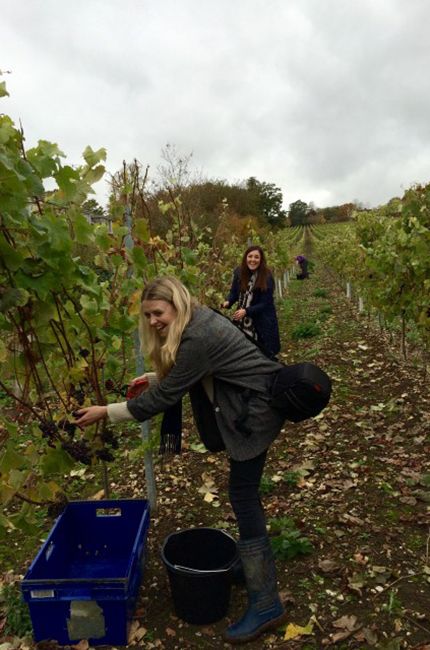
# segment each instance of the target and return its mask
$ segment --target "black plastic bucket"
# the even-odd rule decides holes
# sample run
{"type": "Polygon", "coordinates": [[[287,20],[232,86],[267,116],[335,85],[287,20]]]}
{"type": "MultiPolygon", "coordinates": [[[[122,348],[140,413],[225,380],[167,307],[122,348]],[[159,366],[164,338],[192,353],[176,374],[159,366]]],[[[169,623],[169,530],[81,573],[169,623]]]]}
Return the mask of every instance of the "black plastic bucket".
{"type": "Polygon", "coordinates": [[[222,530],[210,528],[192,528],[170,534],[165,540],[161,552],[163,562],[167,568],[173,602],[177,616],[188,623],[203,625],[213,623],[223,618],[228,612],[234,565],[237,565],[238,558],[236,542],[229,534],[222,530]]]}

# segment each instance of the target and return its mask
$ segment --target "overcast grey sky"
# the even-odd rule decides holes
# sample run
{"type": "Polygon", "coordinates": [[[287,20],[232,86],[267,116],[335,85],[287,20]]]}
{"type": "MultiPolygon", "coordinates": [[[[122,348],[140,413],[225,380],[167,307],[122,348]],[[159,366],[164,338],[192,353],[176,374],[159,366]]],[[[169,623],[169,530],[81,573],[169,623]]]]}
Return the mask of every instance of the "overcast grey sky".
{"type": "MultiPolygon", "coordinates": [[[[1,101],[0,110],[23,122],[28,148],[41,139],[57,142],[71,164],[79,164],[84,146],[107,147],[107,170],[115,172],[125,160],[139,159],[155,177],[162,147],[171,142],[181,154],[193,153],[192,164],[207,177],[238,181],[253,176],[282,188],[285,206],[298,199],[324,206],[358,200],[371,207],[385,202],[416,182],[430,182],[430,37],[430,0],[72,0],[0,0],[0,69],[13,72],[3,77],[11,96],[1,101]]],[[[103,179],[95,187],[98,199],[104,203],[108,187],[103,179]]]]}

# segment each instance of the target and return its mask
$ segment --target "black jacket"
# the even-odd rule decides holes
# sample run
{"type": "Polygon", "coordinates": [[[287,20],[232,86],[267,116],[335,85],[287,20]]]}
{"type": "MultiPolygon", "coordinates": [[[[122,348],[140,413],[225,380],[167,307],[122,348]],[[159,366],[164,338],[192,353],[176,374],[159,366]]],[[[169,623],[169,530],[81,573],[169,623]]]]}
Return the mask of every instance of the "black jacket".
{"type": "MultiPolygon", "coordinates": [[[[247,315],[252,319],[254,327],[257,333],[258,339],[269,355],[276,355],[280,349],[280,341],[277,317],[273,298],[274,290],[274,281],[272,275],[269,275],[267,290],[254,289],[251,305],[246,310],[247,315]]],[[[234,272],[231,288],[227,299],[230,307],[237,302],[240,292],[240,268],[237,268],[234,272]]]]}

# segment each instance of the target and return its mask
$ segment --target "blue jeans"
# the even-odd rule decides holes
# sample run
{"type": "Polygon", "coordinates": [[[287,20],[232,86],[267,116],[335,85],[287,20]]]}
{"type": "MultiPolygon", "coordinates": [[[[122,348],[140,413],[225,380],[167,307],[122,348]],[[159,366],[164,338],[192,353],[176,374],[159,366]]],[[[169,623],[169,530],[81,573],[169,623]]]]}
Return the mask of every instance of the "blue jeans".
{"type": "Polygon", "coordinates": [[[266,520],[259,493],[260,482],[263,472],[267,454],[267,450],[258,456],[252,459],[244,461],[236,461],[230,458],[229,495],[230,501],[238,523],[240,539],[245,540],[266,535],[266,520]]]}

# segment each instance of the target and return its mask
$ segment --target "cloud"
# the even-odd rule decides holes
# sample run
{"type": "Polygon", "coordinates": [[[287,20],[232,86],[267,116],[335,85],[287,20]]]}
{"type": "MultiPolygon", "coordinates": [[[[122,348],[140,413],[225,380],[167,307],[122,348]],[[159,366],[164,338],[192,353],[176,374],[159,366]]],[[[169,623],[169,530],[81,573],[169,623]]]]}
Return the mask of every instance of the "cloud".
{"type": "MultiPolygon", "coordinates": [[[[155,173],[162,147],[169,142],[185,153],[193,152],[193,161],[209,177],[235,181],[252,176],[281,186],[286,204],[300,199],[320,205],[333,205],[356,199],[372,205],[387,201],[414,182],[427,182],[430,133],[428,110],[430,91],[425,79],[430,62],[430,44],[426,33],[430,17],[430,5],[422,0],[363,0],[354,4],[338,0],[245,0],[206,2],[199,0],[123,0],[122,4],[88,0],[60,3],[55,0],[34,0],[24,3],[3,0],[0,34],[2,49],[0,68],[14,72],[6,78],[11,97],[4,101],[2,110],[23,121],[29,147],[40,138],[56,141],[74,164],[87,144],[108,149],[108,171],[115,172],[124,160],[138,159],[155,173]]],[[[106,189],[101,181],[97,196],[104,201],[106,189]]]]}

